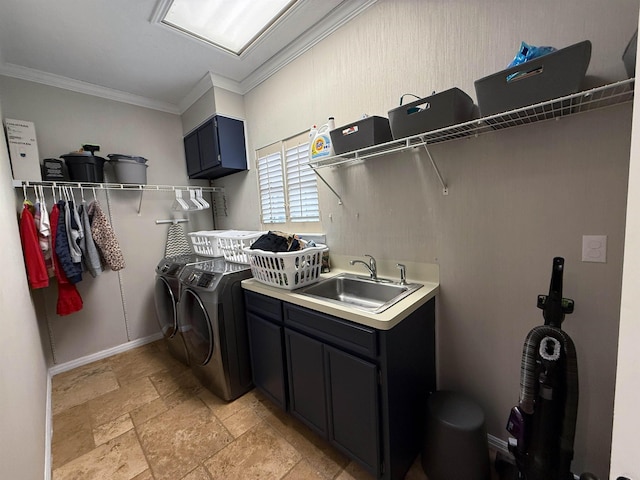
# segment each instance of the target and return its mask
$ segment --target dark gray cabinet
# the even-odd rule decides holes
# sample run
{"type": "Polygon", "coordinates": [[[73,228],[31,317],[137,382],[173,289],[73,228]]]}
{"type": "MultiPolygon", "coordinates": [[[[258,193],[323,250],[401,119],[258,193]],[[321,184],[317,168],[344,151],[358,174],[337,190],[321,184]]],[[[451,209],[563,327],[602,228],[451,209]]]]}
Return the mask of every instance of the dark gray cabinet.
{"type": "Polygon", "coordinates": [[[418,454],[422,445],[427,397],[435,388],[435,300],[431,299],[390,330],[378,330],[252,292],[245,291],[249,329],[254,385],[279,405],[362,466],[377,478],[393,480],[402,479],[418,454]],[[277,398],[285,392],[286,401],[277,398]]]}
{"type": "Polygon", "coordinates": [[[184,138],[184,144],[188,178],[200,179],[205,178],[211,179],[221,177],[247,169],[244,129],[244,123],[239,120],[217,115],[207,121],[184,138]]]}
{"type": "Polygon", "coordinates": [[[377,365],[326,345],[324,351],[327,386],[327,400],[330,412],[328,421],[330,442],[357,460],[373,473],[379,476],[381,464],[380,458],[380,426],[378,390],[378,370],[377,365]]]}
{"type": "Polygon", "coordinates": [[[301,333],[285,327],[285,332],[289,387],[289,412],[351,457],[356,459],[372,472],[378,473],[379,459],[379,447],[378,376],[376,364],[364,360],[332,347],[301,333]]]}
{"type": "Polygon", "coordinates": [[[281,306],[281,301],[249,292],[245,292],[247,318],[253,382],[255,386],[259,389],[277,405],[285,411],[287,408],[287,401],[285,372],[283,334],[281,306]]]}
{"type": "Polygon", "coordinates": [[[289,389],[289,404],[291,413],[325,438],[327,437],[327,404],[323,352],[323,343],[306,336],[285,328],[285,345],[288,370],[289,389]]]}

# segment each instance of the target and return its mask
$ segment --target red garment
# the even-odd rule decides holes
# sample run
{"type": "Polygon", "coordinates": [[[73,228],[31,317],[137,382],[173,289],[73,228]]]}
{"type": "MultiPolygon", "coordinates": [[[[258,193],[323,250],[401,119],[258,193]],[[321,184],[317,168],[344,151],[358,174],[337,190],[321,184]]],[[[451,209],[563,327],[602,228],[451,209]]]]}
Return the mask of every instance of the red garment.
{"type": "Polygon", "coordinates": [[[52,255],[56,277],[58,281],[58,297],[56,311],[57,315],[67,315],[81,310],[83,306],[83,301],[75,285],[70,283],[60,265],[59,260],[55,252],[55,244],[57,231],[56,227],[58,222],[59,212],[58,206],[54,204],[50,213],[51,235],[51,247],[52,255]]]}
{"type": "Polygon", "coordinates": [[[27,275],[31,288],[35,289],[49,286],[49,281],[43,254],[39,245],[38,234],[36,230],[34,218],[27,203],[25,203],[20,217],[19,228],[26,267],[27,275]]]}

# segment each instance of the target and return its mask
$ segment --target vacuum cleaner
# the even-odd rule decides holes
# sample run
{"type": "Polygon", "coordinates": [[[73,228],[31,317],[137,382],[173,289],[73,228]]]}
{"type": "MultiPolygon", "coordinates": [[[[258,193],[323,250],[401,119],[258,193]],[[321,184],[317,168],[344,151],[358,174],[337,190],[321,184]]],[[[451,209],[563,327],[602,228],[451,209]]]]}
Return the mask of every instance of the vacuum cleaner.
{"type": "MultiPolygon", "coordinates": [[[[512,408],[506,428],[510,435],[508,447],[513,459],[498,451],[495,464],[501,480],[575,480],[571,469],[578,402],[578,372],[575,346],[569,335],[561,329],[564,317],[574,311],[574,301],[562,297],[564,259],[556,256],[553,260],[551,281],[548,295],[538,295],[537,305],[543,312],[544,324],[533,328],[526,337],[522,354],[519,404],[512,408]]],[[[580,480],[599,480],[593,474],[585,473],[580,476],[580,480]]]]}

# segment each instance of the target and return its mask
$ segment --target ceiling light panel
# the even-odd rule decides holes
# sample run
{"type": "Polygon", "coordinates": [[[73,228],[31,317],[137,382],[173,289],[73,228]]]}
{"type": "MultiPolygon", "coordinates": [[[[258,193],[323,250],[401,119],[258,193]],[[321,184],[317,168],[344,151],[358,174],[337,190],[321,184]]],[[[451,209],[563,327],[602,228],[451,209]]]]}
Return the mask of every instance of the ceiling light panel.
{"type": "Polygon", "coordinates": [[[291,0],[173,0],[162,22],[238,55],[239,55],[296,2],[291,0]]]}

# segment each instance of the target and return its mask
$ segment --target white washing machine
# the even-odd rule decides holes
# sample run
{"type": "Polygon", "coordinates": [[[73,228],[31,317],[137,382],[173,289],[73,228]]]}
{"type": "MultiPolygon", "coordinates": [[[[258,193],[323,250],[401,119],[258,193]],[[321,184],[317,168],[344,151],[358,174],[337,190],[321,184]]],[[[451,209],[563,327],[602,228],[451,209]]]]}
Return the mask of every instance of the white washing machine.
{"type": "Polygon", "coordinates": [[[194,373],[206,387],[219,397],[227,401],[237,398],[252,388],[248,338],[241,281],[252,277],[249,265],[226,262],[222,259],[213,259],[207,262],[185,266],[180,276],[181,288],[178,321],[186,346],[191,366],[194,373]]]}
{"type": "Polygon", "coordinates": [[[180,296],[180,285],[179,276],[186,265],[208,260],[193,254],[168,257],[161,260],[156,267],[156,278],[154,290],[154,297],[156,312],[156,317],[170,353],[176,358],[187,365],[189,364],[187,349],[182,335],[179,330],[178,319],[178,303],[180,296]]]}

